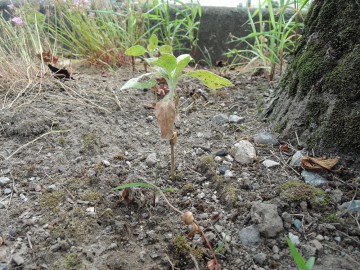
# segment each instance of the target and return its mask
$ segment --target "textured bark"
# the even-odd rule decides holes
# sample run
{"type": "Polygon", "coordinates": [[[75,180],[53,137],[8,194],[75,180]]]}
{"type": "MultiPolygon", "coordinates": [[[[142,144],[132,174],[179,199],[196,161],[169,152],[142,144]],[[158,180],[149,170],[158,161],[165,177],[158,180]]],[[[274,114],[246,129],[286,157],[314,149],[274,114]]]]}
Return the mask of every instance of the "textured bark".
{"type": "Polygon", "coordinates": [[[267,112],[268,119],[274,123],[274,129],[289,139],[295,139],[295,132],[299,136],[301,141],[306,144],[307,148],[323,152],[349,155],[359,159],[360,155],[360,32],[359,28],[360,22],[360,0],[354,0],[341,1],[335,0],[315,0],[306,18],[304,31],[297,48],[288,64],[287,70],[279,84],[277,93],[267,112]]]}

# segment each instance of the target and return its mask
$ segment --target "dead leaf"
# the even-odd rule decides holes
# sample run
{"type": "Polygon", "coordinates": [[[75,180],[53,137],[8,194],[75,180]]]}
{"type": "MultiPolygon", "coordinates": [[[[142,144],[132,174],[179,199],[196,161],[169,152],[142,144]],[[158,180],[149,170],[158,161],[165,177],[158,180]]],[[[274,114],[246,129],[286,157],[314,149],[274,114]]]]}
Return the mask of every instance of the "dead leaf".
{"type": "Polygon", "coordinates": [[[221,270],[221,265],[218,263],[217,262],[215,259],[213,259],[207,262],[207,267],[208,265],[209,270],[221,270]]]}
{"type": "Polygon", "coordinates": [[[279,146],[279,150],[282,151],[289,151],[289,148],[287,144],[283,144],[279,146]]]}
{"type": "Polygon", "coordinates": [[[176,110],[174,101],[171,99],[167,99],[166,98],[156,103],[155,108],[155,115],[159,124],[161,133],[161,138],[170,140],[173,136],[173,128],[176,116],[176,110]]]}
{"type": "Polygon", "coordinates": [[[335,159],[316,158],[306,156],[302,158],[301,163],[302,167],[307,170],[327,170],[331,171],[333,167],[337,164],[340,158],[339,157],[333,158],[335,159]]]}
{"type": "Polygon", "coordinates": [[[44,52],[36,54],[37,57],[41,60],[41,59],[46,63],[50,63],[57,64],[58,60],[58,57],[53,55],[52,55],[50,51],[46,52],[44,52]]]}

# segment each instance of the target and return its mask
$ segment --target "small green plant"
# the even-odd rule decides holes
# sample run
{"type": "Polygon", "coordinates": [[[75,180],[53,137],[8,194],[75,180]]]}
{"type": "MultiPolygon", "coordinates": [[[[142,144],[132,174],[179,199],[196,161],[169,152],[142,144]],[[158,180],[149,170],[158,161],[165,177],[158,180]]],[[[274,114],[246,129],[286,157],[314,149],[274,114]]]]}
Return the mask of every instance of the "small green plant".
{"type": "MultiPolygon", "coordinates": [[[[155,114],[159,124],[161,133],[161,138],[166,139],[170,141],[171,157],[171,178],[175,179],[174,146],[177,140],[177,134],[173,131],[173,127],[178,111],[178,97],[176,91],[177,86],[179,81],[185,77],[190,77],[198,79],[209,88],[216,89],[232,85],[230,81],[211,72],[206,70],[195,70],[183,73],[185,67],[189,64],[192,59],[189,54],[183,54],[177,57],[170,53],[164,53],[157,57],[152,57],[144,59],[146,60],[151,69],[149,73],[146,73],[136,78],[131,79],[122,86],[121,90],[132,88],[141,89],[150,88],[156,85],[156,77],[160,77],[164,79],[168,86],[169,93],[160,101],[156,103],[155,110],[155,114]]],[[[142,55],[147,51],[142,45],[137,45],[127,50],[127,53],[134,55],[142,55]]]]}
{"type": "Polygon", "coordinates": [[[310,257],[307,262],[305,260],[297,250],[296,248],[289,238],[286,238],[290,251],[295,262],[299,270],[310,270],[313,268],[315,261],[315,257],[310,257]]]}
{"type": "Polygon", "coordinates": [[[300,16],[303,22],[302,11],[307,5],[310,0],[280,0],[279,8],[276,11],[271,0],[263,0],[261,3],[259,0],[259,7],[251,14],[249,9],[247,10],[249,19],[249,23],[251,27],[251,33],[244,37],[238,37],[232,36],[232,42],[239,44],[244,42],[249,48],[240,50],[234,49],[228,53],[228,57],[234,57],[233,66],[240,60],[244,60],[250,63],[260,60],[261,64],[256,67],[267,69],[268,75],[268,80],[272,81],[274,77],[277,65],[279,66],[280,76],[283,68],[284,59],[287,54],[291,52],[294,47],[300,31],[303,27],[303,23],[298,21],[300,16]],[[263,20],[262,8],[267,5],[269,16],[269,20],[263,20]],[[288,19],[287,14],[291,9],[295,13],[288,19]],[[253,21],[257,17],[259,21],[253,21]]]}

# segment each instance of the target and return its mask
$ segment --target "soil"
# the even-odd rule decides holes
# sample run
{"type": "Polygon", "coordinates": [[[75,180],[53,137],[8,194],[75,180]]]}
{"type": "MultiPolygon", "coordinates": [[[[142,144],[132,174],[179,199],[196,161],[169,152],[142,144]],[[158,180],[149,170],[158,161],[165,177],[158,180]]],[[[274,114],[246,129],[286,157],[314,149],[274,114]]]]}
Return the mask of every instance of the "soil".
{"type": "Polygon", "coordinates": [[[210,91],[194,80],[183,81],[179,87],[180,118],[176,125],[178,140],[175,147],[176,175],[174,180],[170,179],[170,143],[161,139],[153,109],[143,105],[153,103],[154,91],[132,90],[120,91],[121,85],[135,74],[122,68],[114,73],[86,71],[73,75],[74,80],[38,79],[25,88],[27,82],[3,87],[0,93],[0,177],[11,179],[0,188],[0,269],[62,269],[206,269],[207,262],[212,259],[211,252],[201,236],[188,237],[189,227],[182,222],[180,215],[171,208],[162,197],[157,195],[154,203],[154,191],[146,188],[132,188],[128,197],[121,190],[111,190],[124,183],[149,181],[162,188],[175,188],[173,192],[164,192],[170,203],[181,211],[192,211],[214,249],[222,269],[295,269],[285,238],[291,232],[300,237],[299,249],[307,259],[308,242],[318,238],[323,247],[316,250],[316,261],[314,269],[360,269],[360,237],[359,218],[349,213],[340,216],[338,207],[341,203],[357,199],[358,172],[343,163],[339,171],[328,174],[329,184],[321,188],[330,199],[320,206],[309,200],[304,209],[304,199],[284,195],[281,191],[284,183],[303,181],[299,175],[300,169],[292,168],[287,164],[296,149],[289,143],[289,152],[280,152],[278,146],[255,144],[252,136],[262,131],[271,131],[271,126],[262,119],[261,113],[272,90],[265,78],[252,76],[248,73],[230,72],[228,76],[235,85],[225,89],[210,91]],[[265,202],[277,205],[279,216],[286,211],[301,220],[302,228],[299,232],[293,225],[272,238],[261,236],[261,243],[255,247],[244,246],[239,239],[240,230],[253,224],[250,213],[253,202],[265,202]],[[228,150],[241,139],[247,139],[254,144],[257,152],[257,161],[247,165],[241,165],[228,156],[215,158],[215,152],[228,150]],[[237,114],[245,118],[244,123],[217,125],[211,119],[220,113],[237,114]],[[218,170],[224,159],[228,162],[234,177],[224,177],[218,170]],[[268,157],[282,165],[268,170],[261,162],[268,157]],[[340,191],[341,198],[336,201],[332,195],[334,190],[340,191]],[[199,88],[206,93],[205,99],[200,93],[199,88]]]}

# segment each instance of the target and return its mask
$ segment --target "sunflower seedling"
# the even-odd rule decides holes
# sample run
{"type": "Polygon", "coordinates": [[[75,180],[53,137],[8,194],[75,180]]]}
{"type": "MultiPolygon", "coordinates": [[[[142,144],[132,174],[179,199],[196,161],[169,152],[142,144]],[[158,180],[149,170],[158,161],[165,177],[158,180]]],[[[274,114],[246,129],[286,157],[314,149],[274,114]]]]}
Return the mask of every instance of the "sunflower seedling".
{"type": "MultiPolygon", "coordinates": [[[[192,59],[189,54],[183,54],[177,57],[176,57],[171,53],[161,53],[161,49],[160,51],[161,55],[157,57],[150,57],[144,59],[151,68],[150,72],[143,74],[136,78],[132,78],[122,86],[121,90],[132,88],[141,89],[150,88],[156,85],[156,78],[159,77],[163,78],[167,83],[169,92],[165,95],[163,99],[156,103],[155,109],[155,113],[160,129],[162,139],[166,139],[170,141],[171,157],[171,179],[175,179],[175,170],[174,149],[177,139],[177,135],[173,128],[176,117],[178,113],[178,97],[176,93],[176,90],[178,82],[185,77],[192,77],[198,79],[209,88],[216,89],[233,85],[230,81],[211,72],[206,70],[195,70],[187,72],[183,71],[192,59]]],[[[133,53],[138,52],[138,55],[143,55],[147,50],[139,44],[126,50],[133,53]]],[[[154,48],[155,44],[151,42],[148,43],[151,44],[150,49],[154,48]]]]}

